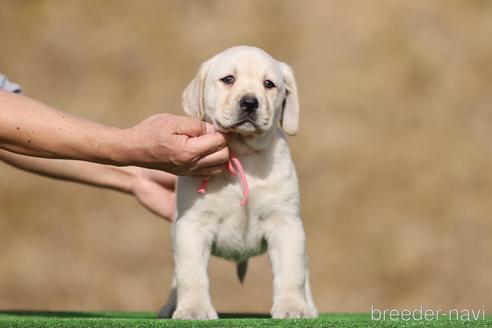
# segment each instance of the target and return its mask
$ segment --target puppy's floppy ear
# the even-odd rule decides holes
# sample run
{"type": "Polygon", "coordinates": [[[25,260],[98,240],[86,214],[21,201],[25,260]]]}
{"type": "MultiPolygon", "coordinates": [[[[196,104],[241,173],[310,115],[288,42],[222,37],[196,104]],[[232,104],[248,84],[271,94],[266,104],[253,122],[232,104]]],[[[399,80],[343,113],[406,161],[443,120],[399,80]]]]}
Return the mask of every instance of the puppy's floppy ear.
{"type": "Polygon", "coordinates": [[[205,115],[204,100],[204,93],[205,83],[212,60],[208,60],[208,61],[202,64],[196,76],[188,85],[185,89],[182,95],[182,103],[185,113],[191,116],[203,119],[205,115]]]}
{"type": "Polygon", "coordinates": [[[298,131],[299,119],[299,101],[298,97],[297,86],[292,69],[286,64],[281,62],[280,65],[284,78],[284,81],[286,88],[285,98],[283,102],[282,110],[280,118],[280,124],[282,128],[287,134],[291,136],[295,135],[298,131]]]}

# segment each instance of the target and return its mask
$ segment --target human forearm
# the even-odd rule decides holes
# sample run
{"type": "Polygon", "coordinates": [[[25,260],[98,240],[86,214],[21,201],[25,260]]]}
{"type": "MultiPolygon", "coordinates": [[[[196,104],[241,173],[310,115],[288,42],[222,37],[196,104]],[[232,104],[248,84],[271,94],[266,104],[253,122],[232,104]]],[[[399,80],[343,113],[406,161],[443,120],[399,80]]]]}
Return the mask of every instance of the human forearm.
{"type": "Polygon", "coordinates": [[[126,193],[130,193],[134,176],[134,170],[131,168],[126,168],[110,166],[81,161],[69,160],[62,160],[39,158],[17,154],[0,149],[0,160],[20,169],[41,175],[63,180],[72,181],[94,186],[99,187],[116,190],[126,193]]]}
{"type": "Polygon", "coordinates": [[[128,146],[128,141],[124,136],[123,130],[106,126],[59,111],[49,106],[23,96],[6,92],[0,90],[0,147],[17,153],[34,156],[50,158],[83,160],[101,163],[125,165],[125,150],[128,146]]]}
{"type": "Polygon", "coordinates": [[[73,160],[66,160],[39,158],[13,153],[0,149],[0,160],[20,169],[41,175],[63,180],[72,181],[98,187],[115,190],[133,195],[142,205],[154,213],[168,220],[172,219],[175,209],[174,203],[175,197],[174,191],[176,178],[174,175],[159,171],[136,167],[118,167],[73,160]]]}
{"type": "Polygon", "coordinates": [[[203,122],[195,118],[182,117],[164,113],[151,116],[133,127],[125,129],[120,129],[103,125],[71,115],[34,100],[16,94],[0,91],[0,148],[21,154],[47,158],[80,160],[119,166],[137,166],[145,168],[156,169],[179,175],[213,175],[222,173],[224,163],[228,161],[227,136],[214,130],[212,125],[203,122]]]}

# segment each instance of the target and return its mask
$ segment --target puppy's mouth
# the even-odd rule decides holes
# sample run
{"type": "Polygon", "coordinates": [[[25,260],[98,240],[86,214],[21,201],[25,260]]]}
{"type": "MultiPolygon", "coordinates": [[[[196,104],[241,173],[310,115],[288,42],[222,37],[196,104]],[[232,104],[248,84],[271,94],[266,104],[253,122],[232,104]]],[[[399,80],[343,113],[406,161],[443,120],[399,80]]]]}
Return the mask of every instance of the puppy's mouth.
{"type": "Polygon", "coordinates": [[[263,131],[259,125],[253,120],[248,118],[245,118],[228,125],[223,124],[218,120],[215,121],[215,122],[219,129],[224,131],[225,132],[241,133],[254,134],[259,134],[263,132],[263,131]]]}

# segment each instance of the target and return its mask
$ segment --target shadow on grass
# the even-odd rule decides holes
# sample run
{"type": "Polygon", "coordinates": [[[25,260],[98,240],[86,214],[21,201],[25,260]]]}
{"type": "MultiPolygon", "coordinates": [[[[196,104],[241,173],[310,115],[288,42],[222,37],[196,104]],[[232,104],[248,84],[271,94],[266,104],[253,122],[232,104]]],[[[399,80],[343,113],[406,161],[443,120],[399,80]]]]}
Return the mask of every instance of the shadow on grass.
{"type": "MultiPolygon", "coordinates": [[[[157,319],[157,313],[149,312],[75,312],[50,311],[10,310],[5,311],[0,311],[0,318],[3,316],[32,317],[34,317],[68,319],[73,318],[104,318],[111,319],[109,318],[118,319],[157,319]]],[[[219,313],[219,318],[224,319],[233,319],[254,318],[258,319],[262,318],[266,319],[270,318],[270,315],[265,313],[219,313]]]]}
{"type": "Polygon", "coordinates": [[[45,311],[37,311],[23,310],[19,311],[15,310],[13,311],[0,311],[0,317],[4,315],[26,317],[32,317],[55,318],[65,319],[74,318],[113,318],[117,319],[119,318],[123,319],[127,318],[144,319],[152,319],[157,318],[157,315],[151,312],[147,313],[136,313],[114,312],[79,312],[45,311]]]}
{"type": "Polygon", "coordinates": [[[257,318],[255,319],[263,318],[268,319],[272,317],[268,314],[264,313],[219,313],[219,318],[224,319],[232,319],[251,318],[257,318]]]}

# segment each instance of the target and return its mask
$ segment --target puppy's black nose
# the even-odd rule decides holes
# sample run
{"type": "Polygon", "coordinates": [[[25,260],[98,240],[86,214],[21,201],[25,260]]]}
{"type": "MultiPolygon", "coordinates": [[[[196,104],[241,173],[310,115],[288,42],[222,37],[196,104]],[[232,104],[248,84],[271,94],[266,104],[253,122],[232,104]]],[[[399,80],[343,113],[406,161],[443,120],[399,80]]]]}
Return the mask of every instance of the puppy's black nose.
{"type": "Polygon", "coordinates": [[[239,104],[241,109],[246,112],[251,113],[255,112],[258,108],[259,107],[259,103],[258,99],[254,96],[244,96],[240,99],[239,104]]]}

